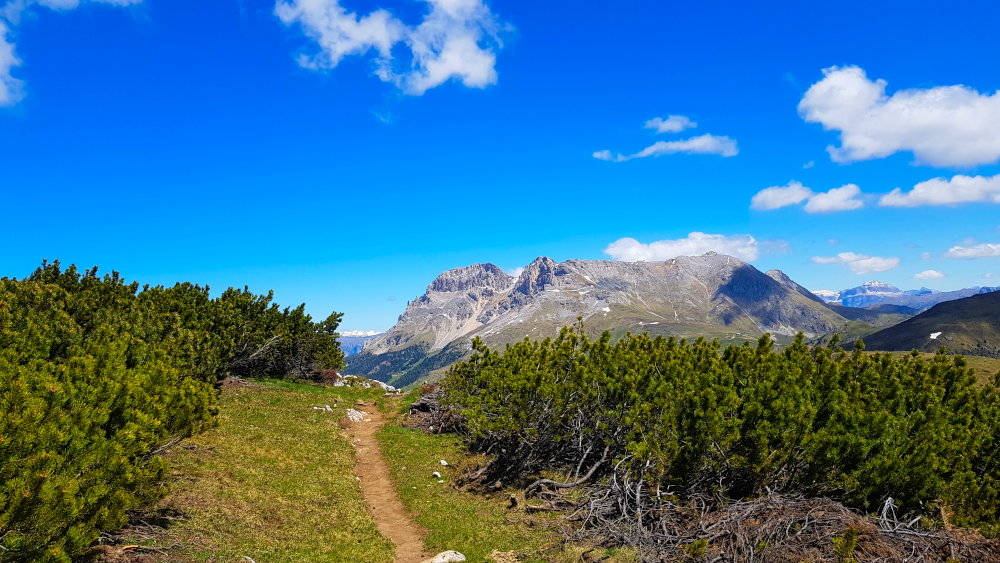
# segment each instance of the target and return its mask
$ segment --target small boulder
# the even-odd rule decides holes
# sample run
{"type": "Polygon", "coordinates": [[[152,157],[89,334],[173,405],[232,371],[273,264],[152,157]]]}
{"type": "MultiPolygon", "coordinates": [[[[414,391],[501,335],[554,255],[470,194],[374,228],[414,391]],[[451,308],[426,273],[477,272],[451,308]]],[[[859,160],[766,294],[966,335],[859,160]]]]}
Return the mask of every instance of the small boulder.
{"type": "Polygon", "coordinates": [[[437,479],[440,478],[441,478],[441,473],[436,471],[432,473],[432,477],[437,479]]]}
{"type": "Polygon", "coordinates": [[[448,462],[442,459],[442,460],[439,461],[440,465],[444,466],[448,466],[449,465],[448,462]]]}
{"type": "Polygon", "coordinates": [[[459,552],[451,550],[437,554],[434,558],[430,559],[428,563],[457,563],[466,561],[466,557],[459,552]]]}

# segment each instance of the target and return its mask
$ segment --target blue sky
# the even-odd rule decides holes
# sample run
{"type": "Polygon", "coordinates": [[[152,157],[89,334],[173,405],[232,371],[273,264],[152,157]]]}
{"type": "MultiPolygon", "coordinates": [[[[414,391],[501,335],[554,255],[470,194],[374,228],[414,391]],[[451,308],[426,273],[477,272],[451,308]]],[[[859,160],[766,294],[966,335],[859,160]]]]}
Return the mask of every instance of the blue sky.
{"type": "Polygon", "coordinates": [[[542,254],[557,259],[655,259],[712,249],[736,254],[763,269],[778,268],[809,288],[843,289],[874,278],[906,288],[1000,285],[1000,43],[994,39],[1000,7],[993,2],[772,2],[765,8],[742,2],[516,2],[509,0],[216,0],[0,0],[0,188],[4,205],[0,275],[24,277],[45,258],[121,271],[127,278],[168,285],[180,280],[274,292],[283,305],[304,302],[315,316],[345,311],[344,329],[385,329],[441,270],[491,261],[511,271],[542,254]]]}

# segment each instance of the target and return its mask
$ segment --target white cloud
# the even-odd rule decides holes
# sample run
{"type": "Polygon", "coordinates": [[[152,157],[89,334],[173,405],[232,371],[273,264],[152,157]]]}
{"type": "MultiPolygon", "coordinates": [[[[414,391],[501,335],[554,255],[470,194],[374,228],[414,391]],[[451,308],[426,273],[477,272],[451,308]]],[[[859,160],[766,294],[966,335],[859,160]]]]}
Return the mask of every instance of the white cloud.
{"type": "Polygon", "coordinates": [[[593,154],[594,158],[607,161],[621,162],[638,158],[656,157],[661,155],[682,153],[689,154],[715,154],[725,157],[731,157],[737,155],[739,151],[736,141],[728,137],[706,134],[688,139],[673,141],[659,141],[632,155],[614,154],[607,150],[598,151],[593,154]]]}
{"type": "Polygon", "coordinates": [[[990,177],[978,176],[956,175],[950,179],[939,177],[916,184],[910,192],[903,192],[899,187],[884,196],[879,201],[880,206],[901,207],[932,206],[952,205],[975,202],[1000,203],[1000,175],[990,177]]]}
{"type": "Polygon", "coordinates": [[[688,128],[693,128],[697,127],[697,123],[691,121],[688,117],[680,115],[670,115],[665,119],[658,117],[653,118],[647,121],[644,126],[646,128],[655,129],[657,133],[676,133],[688,128]]]}
{"type": "Polygon", "coordinates": [[[947,258],[974,259],[1000,257],[1000,243],[986,243],[970,246],[955,245],[942,255],[947,258]]]}
{"type": "Polygon", "coordinates": [[[0,106],[8,106],[16,103],[22,98],[22,82],[11,75],[12,69],[20,64],[20,60],[17,57],[14,51],[14,44],[7,39],[7,35],[9,31],[3,20],[0,20],[0,106]]]}
{"type": "Polygon", "coordinates": [[[806,121],[822,124],[825,129],[840,131],[841,147],[827,147],[833,161],[846,162],[882,158],[901,151],[912,151],[918,161],[937,166],[970,166],[995,162],[1000,158],[1000,93],[984,94],[963,85],[943,86],[924,89],[900,90],[888,97],[885,92],[887,82],[883,80],[871,81],[860,67],[850,66],[824,68],[824,78],[810,87],[799,103],[799,112],[806,121]]]}
{"type": "Polygon", "coordinates": [[[809,161],[802,166],[803,169],[810,169],[815,167],[815,161],[809,161]]]}
{"type": "Polygon", "coordinates": [[[642,261],[662,261],[681,256],[695,256],[704,254],[710,251],[733,256],[745,261],[757,260],[760,252],[757,240],[749,235],[735,235],[707,234],[699,232],[691,232],[687,238],[672,240],[663,240],[645,244],[631,238],[622,238],[610,244],[604,252],[616,260],[633,262],[642,261]]]}
{"type": "Polygon", "coordinates": [[[798,204],[810,197],[813,193],[811,189],[802,185],[800,182],[792,180],[786,186],[774,186],[763,189],[753,196],[751,203],[751,209],[762,210],[771,210],[798,204]]]}
{"type": "Polygon", "coordinates": [[[847,184],[847,185],[829,190],[828,192],[818,193],[810,197],[804,208],[807,213],[828,213],[840,211],[854,210],[863,207],[863,201],[857,198],[861,195],[860,188],[854,184],[847,184]]]}
{"type": "Polygon", "coordinates": [[[921,272],[914,275],[914,279],[928,280],[931,279],[940,279],[945,277],[945,275],[937,270],[930,269],[921,272]]]}
{"type": "Polygon", "coordinates": [[[507,269],[504,270],[506,274],[512,277],[519,277],[524,270],[524,267],[515,267],[517,268],[507,269]]]}
{"type": "Polygon", "coordinates": [[[771,210],[799,204],[806,200],[805,211],[809,213],[827,213],[857,209],[863,207],[864,203],[860,198],[861,192],[857,185],[851,184],[832,189],[826,192],[815,193],[809,188],[796,181],[790,181],[786,186],[774,186],[763,189],[753,196],[751,203],[751,209],[762,210],[771,210]]]}
{"type": "Polygon", "coordinates": [[[813,256],[812,261],[818,264],[841,264],[846,266],[857,275],[873,272],[881,272],[890,270],[898,267],[900,263],[900,259],[896,257],[881,257],[873,256],[851,252],[843,252],[831,257],[813,256]]]}
{"type": "Polygon", "coordinates": [[[13,69],[21,65],[21,61],[15,52],[15,45],[9,37],[11,30],[10,26],[18,24],[23,13],[31,7],[36,5],[54,10],[70,10],[79,7],[81,3],[106,4],[117,6],[125,6],[139,3],[143,0],[11,0],[0,6],[0,107],[14,105],[23,98],[23,81],[14,77],[12,73],[13,69]]]}
{"type": "Polygon", "coordinates": [[[482,0],[423,0],[431,9],[415,27],[410,27],[384,9],[377,10],[365,15],[349,12],[341,6],[339,0],[277,0],[275,14],[286,25],[298,24],[306,36],[318,43],[319,52],[311,56],[300,56],[299,65],[312,69],[333,69],[347,56],[362,55],[375,50],[376,75],[384,81],[393,83],[407,94],[418,95],[451,79],[456,79],[467,87],[484,88],[497,82],[495,47],[500,47],[499,33],[503,25],[482,0]],[[408,68],[399,71],[393,57],[393,49],[400,45],[408,46],[411,55],[408,68]]]}

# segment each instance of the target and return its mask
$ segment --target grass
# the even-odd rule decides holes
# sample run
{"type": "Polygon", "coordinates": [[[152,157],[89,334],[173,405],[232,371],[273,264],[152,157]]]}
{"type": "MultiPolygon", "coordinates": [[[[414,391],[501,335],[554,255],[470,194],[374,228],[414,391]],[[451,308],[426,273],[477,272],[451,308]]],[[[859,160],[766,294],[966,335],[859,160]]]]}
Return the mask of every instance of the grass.
{"type": "MultiPolygon", "coordinates": [[[[507,490],[491,495],[461,491],[453,485],[455,479],[465,470],[481,459],[471,456],[455,435],[433,435],[417,430],[412,430],[390,422],[380,432],[378,436],[402,502],[413,515],[416,522],[429,531],[425,541],[428,551],[434,553],[450,549],[463,553],[470,562],[483,562],[491,551],[514,552],[521,562],[579,561],[581,553],[589,548],[585,546],[564,544],[556,529],[557,518],[549,515],[528,515],[520,510],[507,510],[507,504],[513,491],[507,490]],[[444,484],[432,475],[435,471],[441,473],[444,484]],[[446,460],[450,465],[442,466],[439,460],[446,460]]],[[[610,555],[609,562],[635,561],[632,552],[596,550],[591,555],[610,555]]]]}
{"type": "Polygon", "coordinates": [[[364,503],[354,472],[353,450],[337,423],[356,399],[381,397],[381,392],[362,389],[320,387],[283,382],[265,382],[259,386],[228,389],[222,394],[218,427],[191,438],[170,455],[174,477],[170,494],[156,507],[161,513],[182,515],[161,534],[155,535],[151,541],[134,528],[126,542],[159,545],[168,561],[246,561],[244,555],[258,561],[359,561],[392,563],[393,545],[380,535],[364,503]],[[333,413],[312,409],[326,404],[335,405],[333,413]]]}

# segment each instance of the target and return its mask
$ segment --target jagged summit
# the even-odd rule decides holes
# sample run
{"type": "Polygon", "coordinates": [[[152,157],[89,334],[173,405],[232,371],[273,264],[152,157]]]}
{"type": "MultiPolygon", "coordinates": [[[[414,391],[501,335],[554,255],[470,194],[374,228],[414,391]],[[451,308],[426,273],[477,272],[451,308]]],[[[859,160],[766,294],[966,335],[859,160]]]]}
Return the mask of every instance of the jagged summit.
{"type": "Polygon", "coordinates": [[[512,277],[508,275],[499,267],[491,263],[475,264],[465,267],[452,269],[441,274],[431,282],[427,289],[427,293],[436,292],[461,292],[471,288],[486,287],[502,289],[510,285],[512,277]]]}
{"type": "Polygon", "coordinates": [[[785,275],[775,270],[766,274],[733,256],[711,253],[654,262],[630,262],[603,260],[569,260],[559,263],[545,256],[533,260],[515,279],[493,264],[477,264],[444,272],[429,284],[425,293],[408,304],[397,325],[365,346],[364,351],[350,361],[348,371],[384,379],[405,374],[422,374],[464,354],[472,337],[480,337],[494,346],[529,338],[555,336],[560,328],[582,317],[589,328],[620,333],[645,331],[683,336],[710,336],[731,340],[754,339],[765,333],[789,336],[801,331],[811,335],[835,331],[847,321],[785,275]]]}

